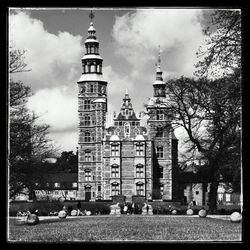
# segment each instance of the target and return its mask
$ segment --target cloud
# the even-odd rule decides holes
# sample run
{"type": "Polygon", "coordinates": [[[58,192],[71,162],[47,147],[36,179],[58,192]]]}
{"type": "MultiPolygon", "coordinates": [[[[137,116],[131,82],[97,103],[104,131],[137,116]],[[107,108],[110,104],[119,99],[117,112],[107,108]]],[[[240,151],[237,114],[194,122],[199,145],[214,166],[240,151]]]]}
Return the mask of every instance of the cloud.
{"type": "Polygon", "coordinates": [[[104,77],[108,82],[108,91],[109,97],[110,95],[112,99],[112,96],[121,95],[125,94],[126,88],[130,93],[130,91],[132,92],[134,88],[134,85],[131,78],[129,76],[125,76],[123,77],[116,73],[111,66],[106,66],[104,67],[103,68],[103,73],[104,77]]]}
{"type": "Polygon", "coordinates": [[[34,91],[38,89],[66,85],[71,85],[77,81],[81,70],[81,66],[80,59],[83,52],[83,49],[81,45],[81,35],[74,36],[67,32],[59,31],[57,35],[52,34],[45,30],[43,23],[39,20],[30,17],[28,13],[19,11],[19,12],[10,15],[9,21],[10,27],[10,34],[9,39],[14,42],[16,48],[26,50],[25,57],[25,61],[28,65],[28,68],[32,71],[25,73],[17,74],[18,79],[23,80],[28,85],[32,86],[32,90],[34,91]]]}
{"type": "Polygon", "coordinates": [[[75,90],[75,95],[71,94],[72,89],[65,86],[50,89],[46,88],[47,89],[38,90],[34,95],[29,98],[27,105],[31,110],[33,110],[40,115],[39,122],[46,123],[50,125],[51,129],[50,128],[51,133],[67,131],[77,130],[78,121],[77,112],[77,93],[75,90]]]}
{"type": "Polygon", "coordinates": [[[196,61],[196,57],[195,53],[203,40],[202,26],[200,22],[202,18],[202,11],[197,9],[159,9],[155,10],[138,10],[133,14],[128,13],[122,16],[116,16],[112,34],[116,42],[116,53],[124,57],[130,64],[135,66],[138,68],[144,68],[148,61],[157,60],[157,51],[159,44],[164,54],[162,56],[162,67],[168,69],[166,70],[170,73],[190,75],[193,71],[193,65],[196,61]]]}
{"type": "Polygon", "coordinates": [[[63,151],[69,151],[73,150],[75,154],[76,150],[77,145],[78,147],[78,134],[77,130],[73,131],[70,131],[66,133],[64,132],[60,132],[51,134],[50,138],[54,141],[55,146],[57,146],[63,151]]]}

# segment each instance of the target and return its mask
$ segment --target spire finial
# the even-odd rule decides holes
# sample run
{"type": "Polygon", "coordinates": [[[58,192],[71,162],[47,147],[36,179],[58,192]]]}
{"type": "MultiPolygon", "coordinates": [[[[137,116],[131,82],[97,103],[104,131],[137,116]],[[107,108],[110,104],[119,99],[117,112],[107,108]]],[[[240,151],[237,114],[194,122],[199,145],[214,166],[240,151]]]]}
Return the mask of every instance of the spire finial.
{"type": "Polygon", "coordinates": [[[91,9],[91,13],[90,11],[89,17],[92,23],[94,17],[94,13],[91,9]]]}
{"type": "Polygon", "coordinates": [[[161,59],[161,53],[160,44],[159,46],[158,59],[158,64],[160,67],[161,59]]]}
{"type": "Polygon", "coordinates": [[[160,72],[161,70],[161,52],[160,45],[157,47],[159,47],[158,58],[157,72],[160,72]]]}
{"type": "Polygon", "coordinates": [[[128,89],[126,87],[125,95],[128,95],[128,89]]]}

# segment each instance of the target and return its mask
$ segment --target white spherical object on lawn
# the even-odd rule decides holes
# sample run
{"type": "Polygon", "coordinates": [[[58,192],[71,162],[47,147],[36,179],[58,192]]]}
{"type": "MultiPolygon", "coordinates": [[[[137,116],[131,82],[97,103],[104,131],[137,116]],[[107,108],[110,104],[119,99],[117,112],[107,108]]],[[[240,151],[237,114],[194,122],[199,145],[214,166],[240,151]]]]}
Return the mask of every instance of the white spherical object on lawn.
{"type": "Polygon", "coordinates": [[[59,210],[58,217],[61,218],[66,218],[67,216],[67,215],[66,211],[62,210],[60,212],[59,210]]]}
{"type": "Polygon", "coordinates": [[[186,212],[187,215],[193,215],[194,213],[195,212],[191,209],[188,209],[186,212]]]}
{"type": "Polygon", "coordinates": [[[91,211],[86,211],[86,215],[89,216],[91,215],[91,211]]]}
{"type": "Polygon", "coordinates": [[[174,215],[178,214],[177,213],[177,209],[176,211],[175,209],[170,212],[174,215]]]}
{"type": "Polygon", "coordinates": [[[205,218],[207,215],[207,211],[205,209],[201,209],[198,214],[200,216],[198,217],[205,218]]]}
{"type": "Polygon", "coordinates": [[[230,217],[231,222],[241,222],[242,218],[242,215],[238,212],[233,212],[230,217]]]}
{"type": "Polygon", "coordinates": [[[77,216],[77,210],[72,210],[71,212],[71,216],[77,216]]]}

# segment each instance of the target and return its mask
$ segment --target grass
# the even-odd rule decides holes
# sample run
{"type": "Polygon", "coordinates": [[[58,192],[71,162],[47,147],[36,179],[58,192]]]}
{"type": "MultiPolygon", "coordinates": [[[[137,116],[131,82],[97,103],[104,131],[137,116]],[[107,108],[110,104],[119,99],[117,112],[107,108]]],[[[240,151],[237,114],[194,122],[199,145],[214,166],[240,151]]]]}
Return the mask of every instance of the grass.
{"type": "Polygon", "coordinates": [[[195,241],[241,241],[241,223],[237,224],[224,220],[208,218],[173,216],[148,216],[134,215],[132,216],[95,216],[74,218],[42,220],[37,226],[30,226],[23,224],[16,224],[15,218],[10,218],[9,225],[9,240],[14,241],[36,242],[40,241],[53,242],[78,241],[85,241],[89,242],[98,241],[169,241],[186,241],[190,240],[195,241]]]}

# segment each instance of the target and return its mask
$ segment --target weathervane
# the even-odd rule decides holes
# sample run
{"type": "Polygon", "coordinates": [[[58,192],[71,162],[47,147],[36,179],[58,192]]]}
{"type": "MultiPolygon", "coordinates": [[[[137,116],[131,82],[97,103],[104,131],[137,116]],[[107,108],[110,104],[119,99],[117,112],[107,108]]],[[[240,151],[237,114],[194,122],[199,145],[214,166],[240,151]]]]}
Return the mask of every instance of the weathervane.
{"type": "Polygon", "coordinates": [[[91,18],[91,23],[94,17],[94,14],[92,10],[91,11],[89,15],[90,20],[91,18]]]}

